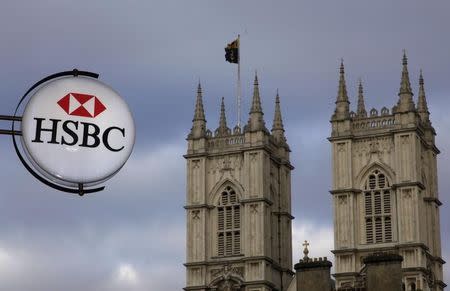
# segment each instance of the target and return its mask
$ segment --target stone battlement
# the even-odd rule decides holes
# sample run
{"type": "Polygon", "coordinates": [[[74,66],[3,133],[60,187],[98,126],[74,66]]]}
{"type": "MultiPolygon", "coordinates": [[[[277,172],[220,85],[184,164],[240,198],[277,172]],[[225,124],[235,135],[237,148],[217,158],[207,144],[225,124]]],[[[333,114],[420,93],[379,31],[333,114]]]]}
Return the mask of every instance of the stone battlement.
{"type": "Polygon", "coordinates": [[[351,119],[352,123],[352,129],[355,130],[362,130],[364,131],[372,129],[388,128],[392,128],[396,126],[395,119],[393,115],[387,115],[383,116],[384,115],[380,116],[363,117],[363,118],[358,117],[354,117],[351,119]]]}
{"type": "Polygon", "coordinates": [[[331,262],[327,260],[327,257],[321,257],[317,258],[312,258],[302,259],[294,266],[295,270],[305,269],[318,268],[329,268],[333,265],[332,264],[331,262]]]}

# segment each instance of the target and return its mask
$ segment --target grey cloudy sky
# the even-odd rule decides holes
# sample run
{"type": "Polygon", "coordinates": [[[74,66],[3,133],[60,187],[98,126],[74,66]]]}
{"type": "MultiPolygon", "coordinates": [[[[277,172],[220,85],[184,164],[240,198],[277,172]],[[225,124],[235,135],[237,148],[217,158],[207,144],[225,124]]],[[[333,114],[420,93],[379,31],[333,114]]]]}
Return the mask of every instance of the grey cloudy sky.
{"type": "MultiPolygon", "coordinates": [[[[7,136],[0,140],[2,170],[0,176],[0,290],[52,290],[180,290],[184,285],[184,236],[185,162],[182,156],[186,147],[185,138],[191,126],[196,86],[200,77],[203,87],[208,128],[217,127],[220,97],[226,97],[228,120],[234,125],[235,66],[224,61],[224,46],[240,32],[242,40],[242,71],[245,121],[254,72],[258,70],[266,123],[271,126],[275,92],[279,87],[288,141],[293,151],[293,200],[295,261],[298,257],[300,240],[311,240],[311,255],[331,257],[332,239],[332,222],[330,188],[330,147],[326,139],[330,131],[329,118],[332,112],[337,89],[337,71],[340,57],[345,59],[349,95],[355,101],[357,80],[361,77],[365,85],[366,104],[370,108],[392,107],[396,101],[400,78],[402,48],[408,51],[411,82],[417,92],[419,68],[423,68],[432,121],[438,132],[437,143],[442,152],[439,158],[442,236],[444,259],[449,260],[450,210],[450,135],[449,95],[450,89],[450,1],[360,1],[256,1],[125,1],[45,0],[41,1],[5,0],[0,5],[0,114],[11,114],[20,96],[38,79],[55,72],[75,68],[99,72],[101,80],[112,86],[125,97],[135,115],[137,130],[136,150],[122,171],[108,183],[106,191],[81,198],[53,191],[38,183],[20,166],[7,136]]],[[[450,282],[450,270],[445,266],[446,282],[450,282]]]]}

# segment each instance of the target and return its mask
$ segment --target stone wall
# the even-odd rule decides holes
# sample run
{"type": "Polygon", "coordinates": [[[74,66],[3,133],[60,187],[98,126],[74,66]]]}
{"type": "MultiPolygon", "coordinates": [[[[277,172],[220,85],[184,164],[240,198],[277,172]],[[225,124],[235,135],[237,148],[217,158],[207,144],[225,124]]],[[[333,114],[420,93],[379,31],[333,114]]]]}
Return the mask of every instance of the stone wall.
{"type": "Polygon", "coordinates": [[[330,275],[330,270],[332,263],[325,258],[313,258],[315,259],[306,258],[302,260],[294,266],[296,273],[297,287],[297,291],[329,291],[334,290],[332,282],[330,275]]]}
{"type": "Polygon", "coordinates": [[[377,253],[379,254],[374,254],[365,258],[364,263],[366,266],[366,283],[367,291],[377,291],[381,290],[386,291],[397,291],[402,290],[402,274],[401,265],[403,258],[399,255],[395,254],[377,253]]]}

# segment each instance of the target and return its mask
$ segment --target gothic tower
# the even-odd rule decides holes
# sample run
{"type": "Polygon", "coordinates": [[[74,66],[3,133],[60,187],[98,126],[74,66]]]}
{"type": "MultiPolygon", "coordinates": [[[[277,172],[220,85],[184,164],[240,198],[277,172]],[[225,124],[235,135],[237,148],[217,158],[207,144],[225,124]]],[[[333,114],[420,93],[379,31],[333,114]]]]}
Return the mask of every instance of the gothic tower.
{"type": "Polygon", "coordinates": [[[223,97],[221,104],[219,126],[214,132],[207,130],[202,98],[202,91],[199,83],[192,129],[188,137],[188,149],[185,157],[187,161],[187,180],[186,215],[187,223],[186,264],[187,280],[185,290],[218,290],[265,291],[274,290],[285,291],[292,277],[291,214],[291,205],[290,172],[293,168],[290,163],[289,156],[290,150],[285,138],[278,93],[275,104],[275,114],[271,133],[266,128],[262,110],[257,77],[255,76],[253,97],[248,121],[243,130],[237,125],[232,131],[227,125],[225,106],[223,97]]]}
{"type": "Polygon", "coordinates": [[[441,252],[439,213],[440,203],[438,193],[436,156],[440,153],[435,144],[435,130],[430,122],[422,74],[420,74],[418,101],[415,106],[408,72],[406,55],[404,55],[402,73],[398,101],[391,111],[384,106],[379,113],[375,108],[366,113],[362,83],[359,84],[357,108],[356,112],[350,112],[343,67],[341,63],[338,93],[335,112],[331,118],[332,130],[329,140],[332,145],[333,173],[332,191],[334,214],[334,246],[336,287],[357,286],[361,281],[360,274],[364,274],[363,258],[372,253],[381,251],[396,253],[403,257],[402,272],[404,290],[442,291],[444,288],[441,252]]]}

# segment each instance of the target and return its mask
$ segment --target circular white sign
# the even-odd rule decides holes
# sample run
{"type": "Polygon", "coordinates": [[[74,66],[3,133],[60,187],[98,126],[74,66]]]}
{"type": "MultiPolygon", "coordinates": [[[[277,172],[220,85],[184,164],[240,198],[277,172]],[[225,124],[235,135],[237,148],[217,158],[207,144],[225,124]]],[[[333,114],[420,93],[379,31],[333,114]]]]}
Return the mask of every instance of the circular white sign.
{"type": "Polygon", "coordinates": [[[81,76],[75,77],[71,76],[57,79],[48,83],[37,90],[31,98],[25,108],[21,123],[22,141],[25,151],[35,168],[48,178],[60,184],[75,186],[82,183],[88,186],[100,183],[108,179],[118,172],[130,156],[135,140],[135,125],[130,111],[124,100],[110,87],[95,79],[81,76]]]}

